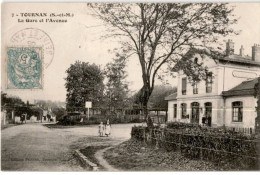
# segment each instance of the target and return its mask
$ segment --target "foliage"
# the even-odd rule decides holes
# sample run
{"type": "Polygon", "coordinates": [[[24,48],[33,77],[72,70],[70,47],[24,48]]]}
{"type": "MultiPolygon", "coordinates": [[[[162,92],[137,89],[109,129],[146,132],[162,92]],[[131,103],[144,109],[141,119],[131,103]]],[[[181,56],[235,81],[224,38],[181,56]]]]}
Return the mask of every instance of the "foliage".
{"type": "Polygon", "coordinates": [[[55,114],[56,118],[57,121],[61,119],[63,115],[64,116],[66,112],[66,110],[64,108],[60,107],[56,107],[52,109],[52,112],[55,114]]]}
{"type": "Polygon", "coordinates": [[[70,125],[74,125],[77,123],[75,121],[70,118],[70,116],[66,115],[64,116],[60,119],[59,120],[57,123],[57,125],[66,125],[64,126],[70,125]]]}
{"type": "MultiPolygon", "coordinates": [[[[149,98],[153,91],[156,77],[160,79],[171,70],[174,65],[180,61],[189,50],[195,48],[211,55],[217,55],[222,52],[220,45],[221,36],[227,36],[235,32],[231,27],[237,21],[232,14],[234,10],[224,3],[140,3],[90,3],[89,6],[93,11],[93,15],[103,21],[107,26],[109,33],[106,37],[117,37],[120,41],[122,54],[126,59],[134,55],[139,60],[142,72],[143,86],[141,90],[141,97],[142,104],[145,109],[146,117],[148,113],[147,107],[149,98]]],[[[148,116],[148,126],[152,126],[151,120],[148,116]]],[[[182,64],[185,66],[190,66],[190,64],[182,64]]],[[[197,71],[192,68],[188,70],[197,71]]],[[[197,75],[191,73],[188,75],[197,75]]]]}
{"type": "Polygon", "coordinates": [[[22,114],[27,114],[27,116],[31,117],[32,115],[37,116],[38,116],[40,112],[36,109],[31,108],[33,107],[27,106],[17,106],[15,109],[15,115],[20,116],[22,116],[22,114]]]}
{"type": "MultiPolygon", "coordinates": [[[[8,94],[3,92],[2,90],[1,93],[1,103],[2,107],[8,108],[13,108],[17,106],[21,106],[25,104],[19,97],[8,96],[8,94]]],[[[2,109],[4,108],[0,108],[2,109]]]]}
{"type": "Polygon", "coordinates": [[[35,100],[35,105],[40,107],[41,108],[46,110],[56,108],[63,108],[65,107],[65,103],[63,102],[58,101],[44,100],[35,100]]]}
{"type": "Polygon", "coordinates": [[[156,111],[156,110],[160,111],[161,110],[167,110],[168,106],[168,102],[165,99],[165,97],[177,91],[176,87],[174,88],[170,86],[158,85],[157,87],[156,85],[150,97],[148,104],[148,108],[156,111]]]}
{"type": "Polygon", "coordinates": [[[98,107],[102,104],[103,100],[104,86],[103,82],[104,78],[103,72],[100,68],[100,67],[94,64],[90,64],[85,62],[76,61],[75,63],[70,65],[70,67],[66,70],[67,76],[65,79],[66,80],[66,84],[65,84],[67,91],[67,110],[70,111],[78,110],[83,111],[85,104],[86,101],[92,101],[92,106],[94,107],[98,107]]]}
{"type": "Polygon", "coordinates": [[[118,58],[113,60],[113,62],[107,63],[105,73],[108,80],[106,87],[107,88],[106,93],[107,105],[110,110],[114,111],[117,109],[123,109],[129,106],[128,95],[128,84],[126,81],[127,74],[125,70],[126,63],[124,59],[120,58],[118,58]]]}
{"type": "Polygon", "coordinates": [[[198,126],[197,127],[193,125],[193,128],[190,124],[177,123],[171,124],[171,128],[175,129],[155,129],[151,130],[144,127],[132,127],[132,138],[144,141],[149,144],[156,145],[157,147],[161,147],[169,151],[179,151],[186,157],[193,159],[201,159],[211,161],[217,164],[226,164],[227,162],[234,167],[238,167],[243,170],[248,169],[257,169],[257,156],[258,158],[257,149],[257,144],[260,144],[256,141],[254,136],[247,136],[239,133],[231,132],[219,129],[218,128],[204,129],[198,126]]]}

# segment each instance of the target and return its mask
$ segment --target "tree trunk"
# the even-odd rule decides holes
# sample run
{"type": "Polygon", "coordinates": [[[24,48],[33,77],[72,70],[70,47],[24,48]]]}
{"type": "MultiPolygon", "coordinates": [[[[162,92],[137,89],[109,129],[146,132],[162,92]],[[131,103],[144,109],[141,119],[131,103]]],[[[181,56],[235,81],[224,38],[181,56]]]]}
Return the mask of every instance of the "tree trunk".
{"type": "Polygon", "coordinates": [[[149,92],[148,87],[143,87],[143,98],[142,102],[145,118],[145,120],[147,124],[148,128],[153,128],[153,122],[148,112],[149,112],[148,109],[148,103],[151,92],[149,92]]]}

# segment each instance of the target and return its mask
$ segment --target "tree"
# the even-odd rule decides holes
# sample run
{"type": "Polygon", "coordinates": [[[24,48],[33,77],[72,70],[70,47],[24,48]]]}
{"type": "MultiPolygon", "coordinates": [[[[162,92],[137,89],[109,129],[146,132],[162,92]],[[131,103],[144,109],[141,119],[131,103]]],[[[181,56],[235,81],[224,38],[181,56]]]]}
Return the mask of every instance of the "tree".
{"type": "Polygon", "coordinates": [[[126,81],[126,79],[127,75],[125,70],[126,64],[125,60],[121,58],[117,58],[112,60],[114,61],[112,62],[111,62],[106,65],[106,69],[105,71],[108,81],[106,85],[107,90],[106,93],[107,104],[111,112],[111,110],[115,113],[117,109],[123,111],[128,105],[127,96],[128,98],[128,85],[126,81]]]}
{"type": "Polygon", "coordinates": [[[55,115],[56,116],[56,120],[59,121],[61,118],[62,120],[62,117],[66,114],[66,110],[64,108],[60,107],[56,107],[52,109],[52,111],[55,115]]]}
{"type": "Polygon", "coordinates": [[[1,93],[1,105],[6,107],[7,108],[15,108],[16,106],[20,106],[24,105],[24,103],[19,97],[9,96],[8,95],[8,94],[3,92],[2,90],[1,93]]]}
{"type": "Polygon", "coordinates": [[[142,72],[143,86],[141,90],[142,104],[145,110],[146,120],[149,127],[153,126],[151,119],[148,115],[147,107],[150,96],[153,91],[156,78],[163,78],[164,72],[168,72],[189,50],[194,48],[210,55],[215,56],[222,52],[220,45],[220,40],[222,36],[226,36],[235,32],[232,28],[232,24],[235,24],[237,20],[234,18],[233,11],[226,3],[146,3],[97,3],[89,5],[93,11],[93,15],[97,18],[101,19],[106,25],[109,33],[106,37],[117,37],[120,41],[123,53],[127,58],[134,55],[139,60],[142,72]]]}
{"type": "Polygon", "coordinates": [[[66,84],[65,84],[67,91],[67,102],[66,106],[68,111],[72,111],[77,110],[83,111],[84,110],[85,102],[88,101],[92,101],[92,106],[95,107],[99,107],[102,103],[104,87],[104,82],[103,84],[104,77],[103,72],[100,68],[100,67],[94,64],[90,64],[85,62],[76,61],[73,65],[72,63],[71,66],[66,70],[67,76],[65,79],[66,80],[66,84]]]}
{"type": "Polygon", "coordinates": [[[162,111],[167,109],[168,107],[168,103],[165,99],[165,97],[175,92],[177,92],[177,88],[175,87],[160,85],[156,85],[149,99],[148,105],[150,110],[158,111],[162,111]]]}

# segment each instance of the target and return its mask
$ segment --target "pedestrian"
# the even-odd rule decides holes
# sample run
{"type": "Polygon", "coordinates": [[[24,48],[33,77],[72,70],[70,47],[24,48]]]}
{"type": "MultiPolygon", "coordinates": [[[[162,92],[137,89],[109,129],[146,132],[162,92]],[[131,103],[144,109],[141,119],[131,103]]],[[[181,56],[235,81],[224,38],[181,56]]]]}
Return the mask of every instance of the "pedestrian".
{"type": "Polygon", "coordinates": [[[104,126],[102,121],[99,126],[99,135],[101,138],[104,134],[104,126]]]}
{"type": "Polygon", "coordinates": [[[208,119],[204,116],[203,118],[202,116],[202,125],[205,126],[206,124],[206,120],[208,119]]]}
{"type": "Polygon", "coordinates": [[[107,120],[107,123],[105,127],[105,135],[108,137],[111,133],[111,123],[110,125],[109,120],[107,120]]]}

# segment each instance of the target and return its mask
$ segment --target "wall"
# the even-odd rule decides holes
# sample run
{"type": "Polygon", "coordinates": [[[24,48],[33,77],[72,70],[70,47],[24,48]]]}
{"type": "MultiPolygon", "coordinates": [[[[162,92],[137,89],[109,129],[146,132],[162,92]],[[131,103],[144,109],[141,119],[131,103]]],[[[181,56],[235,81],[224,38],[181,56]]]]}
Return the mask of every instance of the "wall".
{"type": "Polygon", "coordinates": [[[178,107],[177,114],[177,121],[186,123],[191,121],[191,116],[192,112],[191,105],[192,102],[198,102],[200,107],[199,120],[199,124],[202,124],[202,117],[205,116],[205,103],[207,102],[211,102],[212,104],[212,126],[218,126],[222,124],[217,121],[219,121],[218,116],[219,118],[219,111],[221,111],[223,110],[220,105],[221,97],[217,96],[213,97],[201,98],[196,98],[181,100],[177,102],[177,109],[178,107]],[[187,105],[187,114],[189,115],[189,119],[182,119],[181,112],[181,103],[186,103],[187,105]]]}
{"type": "Polygon", "coordinates": [[[186,95],[182,95],[182,78],[186,77],[186,76],[183,71],[179,71],[178,76],[177,96],[177,100],[179,98],[184,98],[199,97],[215,95],[217,95],[217,88],[215,79],[216,79],[217,74],[216,70],[217,64],[214,60],[207,58],[202,59],[202,58],[197,55],[198,56],[194,56],[198,58],[198,63],[203,64],[203,66],[207,66],[209,71],[213,73],[213,77],[212,92],[210,93],[206,93],[206,82],[203,80],[197,83],[198,89],[198,94],[193,94],[193,90],[192,81],[191,83],[188,79],[187,87],[187,91],[186,95]]]}
{"type": "MultiPolygon", "coordinates": [[[[173,122],[171,121],[176,121],[176,120],[173,115],[174,115],[173,107],[175,103],[176,105],[177,101],[178,100],[171,100],[173,101],[168,101],[168,120],[166,121],[173,122]]],[[[178,107],[177,105],[177,109],[178,111],[178,107]]],[[[177,110],[177,114],[178,116],[178,112],[177,110]]]]}
{"type": "MultiPolygon", "coordinates": [[[[213,73],[212,93],[206,93],[206,84],[204,80],[200,81],[198,84],[198,94],[193,94],[193,89],[192,82],[188,81],[187,86],[187,90],[186,95],[182,95],[182,78],[187,76],[182,72],[184,71],[179,71],[178,76],[177,97],[177,117],[176,121],[182,122],[190,122],[191,117],[191,102],[199,102],[202,109],[200,115],[200,125],[204,114],[204,102],[212,102],[213,111],[212,112],[212,126],[221,126],[224,124],[231,126],[237,125],[239,126],[243,125],[248,127],[254,125],[254,120],[256,113],[252,111],[255,106],[252,97],[248,98],[249,102],[243,103],[248,106],[249,111],[244,111],[245,115],[253,117],[242,124],[230,122],[230,118],[231,112],[225,110],[225,102],[227,105],[235,98],[230,98],[225,101],[222,96],[222,92],[229,90],[233,88],[243,82],[251,79],[260,76],[260,68],[255,66],[241,65],[228,62],[224,63],[216,62],[214,60],[207,58],[203,59],[197,55],[198,59],[198,63],[203,63],[203,65],[207,66],[209,70],[213,73]],[[181,103],[187,103],[187,113],[190,117],[189,119],[181,119],[181,103]]],[[[173,117],[173,105],[176,101],[168,101],[168,121],[175,121],[173,117]]],[[[243,99],[246,97],[235,97],[239,99],[243,99]]]]}
{"type": "Polygon", "coordinates": [[[2,126],[6,125],[6,111],[1,111],[1,124],[2,126]]]}
{"type": "Polygon", "coordinates": [[[256,112],[256,108],[255,110],[257,99],[252,96],[245,96],[243,97],[230,97],[226,99],[226,110],[225,121],[225,125],[231,127],[250,127],[254,128],[255,124],[255,119],[257,115],[256,112]],[[232,102],[234,102],[235,101],[242,101],[243,103],[243,121],[241,122],[232,122],[232,102]]]}
{"type": "Polygon", "coordinates": [[[232,64],[228,63],[226,64],[220,64],[218,68],[217,67],[218,77],[218,81],[217,79],[218,85],[218,92],[216,93],[220,94],[223,92],[221,91],[225,91],[229,90],[243,82],[251,79],[260,76],[260,68],[259,68],[252,66],[230,65],[232,64]]]}

